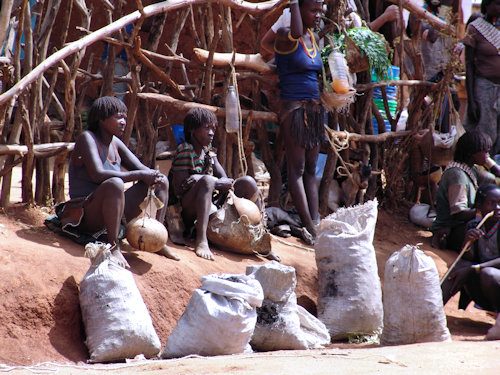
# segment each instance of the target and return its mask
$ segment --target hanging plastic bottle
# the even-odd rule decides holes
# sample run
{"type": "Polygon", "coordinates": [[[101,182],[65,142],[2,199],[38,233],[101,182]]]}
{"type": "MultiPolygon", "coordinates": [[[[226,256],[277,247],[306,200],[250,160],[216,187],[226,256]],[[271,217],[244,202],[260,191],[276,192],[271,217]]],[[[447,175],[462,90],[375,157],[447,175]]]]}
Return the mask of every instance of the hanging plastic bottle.
{"type": "Polygon", "coordinates": [[[225,99],[226,121],[225,120],[226,131],[229,133],[233,133],[238,132],[239,128],[239,103],[234,86],[229,86],[227,94],[225,99]]]}
{"type": "Polygon", "coordinates": [[[335,92],[339,94],[344,94],[348,92],[350,88],[348,80],[348,70],[344,55],[340,52],[333,50],[328,57],[328,62],[332,79],[332,86],[335,92]]]}

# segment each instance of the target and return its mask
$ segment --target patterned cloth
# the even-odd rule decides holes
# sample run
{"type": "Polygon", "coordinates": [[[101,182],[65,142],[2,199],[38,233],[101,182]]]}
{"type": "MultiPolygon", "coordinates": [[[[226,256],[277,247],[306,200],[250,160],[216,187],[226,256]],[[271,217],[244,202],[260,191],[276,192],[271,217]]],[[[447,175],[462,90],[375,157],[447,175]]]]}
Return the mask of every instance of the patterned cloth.
{"type": "Polygon", "coordinates": [[[172,172],[186,171],[190,174],[202,174],[213,175],[213,157],[214,151],[210,148],[205,149],[205,157],[201,158],[196,152],[192,144],[183,141],[178,147],[172,163],[171,170],[172,172]]]}

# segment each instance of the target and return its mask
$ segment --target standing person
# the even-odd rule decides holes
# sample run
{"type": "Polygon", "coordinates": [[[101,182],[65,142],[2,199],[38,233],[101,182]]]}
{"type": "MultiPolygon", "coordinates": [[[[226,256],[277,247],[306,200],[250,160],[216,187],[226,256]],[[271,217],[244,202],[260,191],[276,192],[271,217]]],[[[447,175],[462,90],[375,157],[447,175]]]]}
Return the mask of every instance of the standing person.
{"type": "Polygon", "coordinates": [[[500,32],[500,0],[483,0],[481,4],[481,13],[485,16],[477,18],[468,25],[463,43],[465,47],[466,73],[467,107],[467,115],[465,125],[467,129],[478,129],[488,134],[493,140],[492,155],[500,154],[500,32]]]}
{"type": "Polygon", "coordinates": [[[470,131],[462,135],[457,142],[453,161],[448,164],[439,183],[436,210],[436,218],[432,225],[433,238],[432,247],[459,251],[463,243],[466,223],[475,217],[476,213],[474,206],[476,192],[479,185],[495,182],[495,176],[500,176],[500,168],[488,155],[492,142],[488,135],[479,131],[470,131]],[[494,174],[481,170],[477,165],[489,167],[494,174]]]}
{"type": "MultiPolygon", "coordinates": [[[[107,233],[107,242],[112,245],[112,254],[121,266],[130,267],[121,252],[119,238],[120,225],[123,217],[129,222],[141,213],[140,203],[144,201],[150,186],[154,187],[154,193],[166,205],[158,211],[156,219],[164,224],[168,195],[168,179],[157,170],[146,167],[125,145],[119,138],[123,134],[126,124],[127,108],[122,101],[114,97],[101,97],[94,101],[89,112],[88,121],[88,129],[77,138],[71,155],[69,167],[69,193],[71,200],[56,206],[56,211],[62,223],[64,232],[73,234],[82,233],[91,235],[97,240],[102,233],[107,233]],[[128,182],[136,183],[126,190],[123,185],[128,182]]],[[[165,245],[158,253],[179,261],[179,257],[165,245]]]]}
{"type": "Polygon", "coordinates": [[[465,243],[472,243],[471,247],[457,263],[456,267],[442,284],[443,298],[444,305],[456,292],[461,291],[459,308],[465,310],[468,304],[473,301],[485,310],[500,312],[500,237],[497,232],[500,224],[500,187],[494,184],[481,185],[477,192],[475,206],[477,210],[477,217],[468,223],[465,238],[465,243]],[[493,211],[493,216],[488,219],[481,228],[476,228],[484,216],[493,211]]]}
{"type": "MultiPolygon", "coordinates": [[[[444,35],[427,23],[410,14],[409,21],[409,36],[415,36],[420,31],[420,46],[424,71],[423,76],[424,80],[436,83],[442,80],[453,53],[459,50],[461,47],[454,47],[454,42],[451,37],[444,35]]],[[[448,23],[453,22],[454,10],[457,6],[457,0],[425,0],[423,6],[426,11],[448,23]]],[[[440,105],[439,115],[434,127],[442,133],[449,133],[451,124],[450,115],[450,101],[446,92],[440,105]]],[[[454,92],[451,96],[454,107],[458,110],[459,104],[458,97],[454,92]]]]}
{"type": "Polygon", "coordinates": [[[235,180],[228,178],[218,159],[212,144],[217,125],[217,118],[213,112],[201,107],[195,107],[188,112],[184,119],[184,127],[185,141],[178,146],[169,174],[171,198],[170,203],[181,203],[182,210],[181,214],[186,228],[190,229],[194,226],[196,230],[195,251],[198,256],[210,260],[215,260],[209,246],[207,236],[207,227],[210,214],[216,209],[212,202],[215,190],[224,196],[232,187],[236,196],[248,199],[255,202],[260,210],[259,192],[256,182],[252,177],[248,176],[241,177],[235,180]]]}
{"type": "Polygon", "coordinates": [[[283,27],[277,30],[275,42],[275,58],[280,84],[280,108],[279,112],[280,128],[284,138],[287,164],[288,187],[295,206],[299,214],[302,224],[314,238],[316,234],[315,224],[319,223],[318,200],[318,189],[315,174],[316,165],[320,146],[324,138],[324,120],[325,110],[320,101],[320,94],[318,76],[322,68],[322,62],[317,41],[319,37],[310,30],[318,26],[322,15],[322,0],[290,0],[291,23],[289,27],[283,27]]]}

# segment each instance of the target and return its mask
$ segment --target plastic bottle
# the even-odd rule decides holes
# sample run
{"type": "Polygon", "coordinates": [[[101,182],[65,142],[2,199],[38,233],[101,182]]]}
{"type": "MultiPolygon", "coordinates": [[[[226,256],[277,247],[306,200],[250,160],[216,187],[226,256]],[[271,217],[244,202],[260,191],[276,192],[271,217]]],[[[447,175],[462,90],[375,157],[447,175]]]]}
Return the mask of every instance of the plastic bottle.
{"type": "Polygon", "coordinates": [[[234,86],[229,86],[227,94],[225,99],[226,121],[225,120],[226,131],[229,133],[239,132],[239,103],[234,86]]]}
{"type": "Polygon", "coordinates": [[[335,92],[339,94],[344,94],[348,92],[350,88],[347,76],[347,65],[343,54],[337,51],[332,51],[328,57],[328,62],[332,79],[332,86],[335,92]]]}

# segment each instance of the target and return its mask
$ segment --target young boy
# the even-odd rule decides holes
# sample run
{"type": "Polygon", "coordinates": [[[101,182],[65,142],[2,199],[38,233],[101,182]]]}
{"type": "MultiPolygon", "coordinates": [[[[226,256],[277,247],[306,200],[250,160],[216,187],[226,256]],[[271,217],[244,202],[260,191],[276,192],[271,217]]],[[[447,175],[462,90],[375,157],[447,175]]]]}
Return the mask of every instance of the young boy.
{"type": "MultiPolygon", "coordinates": [[[[107,233],[107,242],[112,245],[112,254],[120,265],[129,267],[120,249],[119,237],[120,225],[123,217],[129,222],[141,213],[140,203],[144,200],[150,186],[154,188],[155,195],[165,204],[168,200],[168,180],[163,174],[142,164],[120,139],[125,129],[127,109],[122,101],[114,97],[101,97],[92,104],[88,118],[88,130],[79,135],[71,155],[69,167],[69,193],[71,200],[56,206],[56,212],[62,224],[63,231],[76,237],[80,234],[87,234],[98,240],[103,233],[107,233]],[[127,181],[136,183],[125,191],[124,185],[127,181]]],[[[176,260],[180,258],[164,245],[159,253],[176,260]]],[[[166,205],[158,211],[156,219],[163,224],[166,211],[166,205]]]]}
{"type": "Polygon", "coordinates": [[[468,223],[464,243],[471,242],[470,250],[464,254],[448,278],[442,283],[443,298],[445,304],[456,292],[461,291],[459,308],[465,309],[471,300],[486,310],[500,312],[500,237],[498,233],[498,227],[500,223],[500,187],[494,184],[484,184],[477,190],[475,205],[477,209],[477,218],[472,220],[468,223]],[[483,216],[493,211],[494,213],[484,224],[481,228],[475,229],[483,216]]]}
{"type": "Polygon", "coordinates": [[[196,232],[195,245],[195,253],[204,259],[215,260],[209,247],[206,233],[210,214],[216,210],[212,202],[215,190],[224,195],[232,188],[237,196],[249,199],[256,202],[259,195],[257,185],[252,177],[245,176],[235,180],[228,178],[217,158],[215,151],[211,146],[217,125],[217,119],[214,113],[204,108],[196,107],[188,112],[184,120],[184,127],[185,141],[178,146],[169,175],[170,185],[170,192],[172,200],[180,202],[182,207],[182,216],[186,229],[195,225],[196,232]]]}

